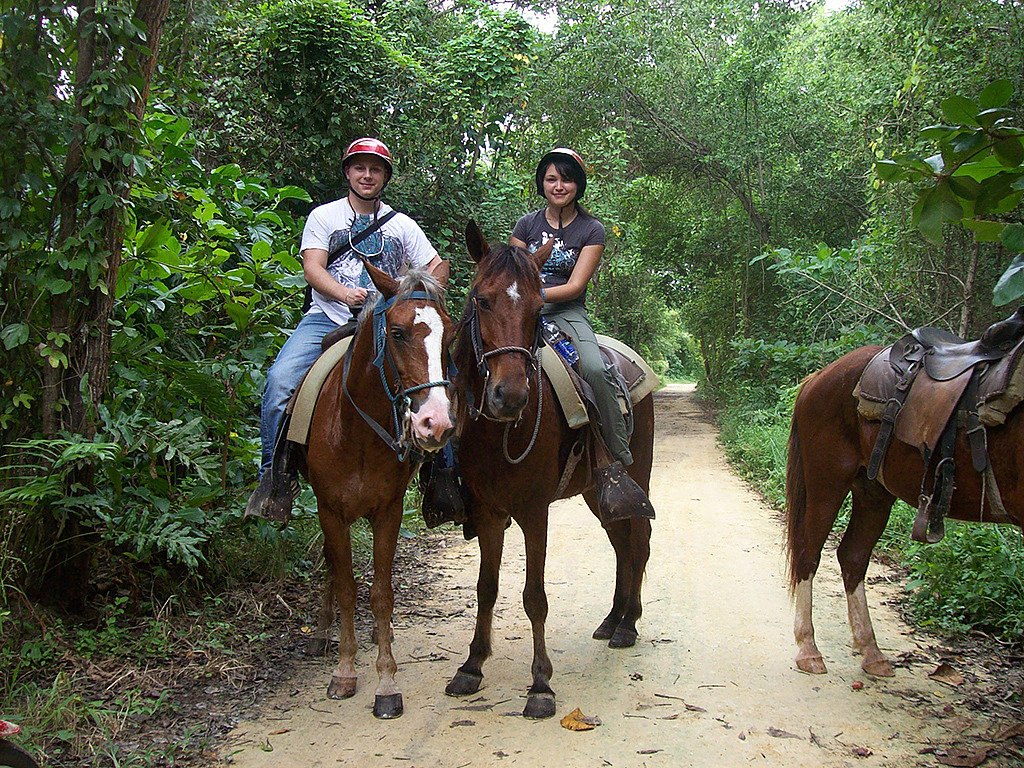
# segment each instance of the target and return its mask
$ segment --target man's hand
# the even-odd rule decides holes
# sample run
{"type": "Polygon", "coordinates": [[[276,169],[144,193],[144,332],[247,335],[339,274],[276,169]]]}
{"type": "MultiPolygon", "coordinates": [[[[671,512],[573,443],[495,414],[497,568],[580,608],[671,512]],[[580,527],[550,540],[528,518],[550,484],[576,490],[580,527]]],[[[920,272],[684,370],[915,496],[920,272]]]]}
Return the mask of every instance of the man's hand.
{"type": "Polygon", "coordinates": [[[360,287],[356,288],[347,288],[343,301],[351,308],[362,305],[365,301],[368,294],[367,289],[360,287]]]}

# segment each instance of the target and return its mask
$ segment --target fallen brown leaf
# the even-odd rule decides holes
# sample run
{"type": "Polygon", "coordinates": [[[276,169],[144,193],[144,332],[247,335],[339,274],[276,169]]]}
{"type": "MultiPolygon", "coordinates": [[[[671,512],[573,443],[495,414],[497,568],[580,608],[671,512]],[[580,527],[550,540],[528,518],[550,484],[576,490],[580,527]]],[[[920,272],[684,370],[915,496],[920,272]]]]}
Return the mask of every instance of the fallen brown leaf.
{"type": "Polygon", "coordinates": [[[857,747],[852,749],[852,754],[858,757],[868,757],[872,756],[873,752],[869,749],[864,747],[857,747]]]}
{"type": "Polygon", "coordinates": [[[993,736],[993,740],[998,741],[1005,741],[1014,737],[1024,735],[1024,722],[1019,722],[1015,724],[1007,726],[1001,729],[993,736]]]}
{"type": "Polygon", "coordinates": [[[964,678],[951,666],[945,663],[940,663],[936,669],[929,673],[929,677],[941,683],[952,686],[959,686],[964,682],[964,678]]]}
{"type": "Polygon", "coordinates": [[[583,731],[590,730],[602,724],[600,720],[597,716],[585,716],[579,708],[577,708],[562,718],[561,725],[564,729],[575,731],[583,731]]]}
{"type": "Polygon", "coordinates": [[[961,750],[951,750],[946,756],[936,756],[937,762],[944,765],[953,766],[960,768],[975,768],[987,759],[988,754],[992,747],[983,747],[975,751],[961,750]]]}

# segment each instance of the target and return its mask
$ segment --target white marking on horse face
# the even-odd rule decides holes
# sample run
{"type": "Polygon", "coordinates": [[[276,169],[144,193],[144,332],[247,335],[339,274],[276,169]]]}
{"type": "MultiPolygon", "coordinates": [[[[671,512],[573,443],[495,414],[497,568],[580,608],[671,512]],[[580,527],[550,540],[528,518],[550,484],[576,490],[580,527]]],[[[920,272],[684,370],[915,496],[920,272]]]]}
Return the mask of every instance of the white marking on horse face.
{"type": "Polygon", "coordinates": [[[517,282],[513,282],[506,290],[507,295],[512,299],[513,303],[517,303],[520,299],[520,294],[518,290],[517,282]]]}
{"type": "MultiPolygon", "coordinates": [[[[436,443],[452,428],[451,407],[446,387],[436,386],[429,389],[426,399],[411,417],[414,436],[420,439],[425,444],[436,443]]],[[[443,349],[444,324],[436,307],[427,306],[415,308],[414,323],[424,323],[429,329],[424,341],[428,362],[428,381],[435,382],[444,380],[443,349]]]]}
{"type": "Polygon", "coordinates": [[[429,331],[424,340],[428,359],[428,381],[438,381],[443,379],[442,350],[444,327],[439,313],[435,307],[426,306],[415,309],[414,323],[423,323],[428,326],[429,331]]]}

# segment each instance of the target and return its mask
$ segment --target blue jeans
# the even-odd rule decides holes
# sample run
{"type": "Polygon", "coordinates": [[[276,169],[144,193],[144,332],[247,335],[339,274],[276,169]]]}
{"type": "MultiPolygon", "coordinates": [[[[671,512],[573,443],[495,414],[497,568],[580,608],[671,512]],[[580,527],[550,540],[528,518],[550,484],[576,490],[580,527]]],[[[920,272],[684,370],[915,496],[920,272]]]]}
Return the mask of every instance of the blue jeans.
{"type": "Polygon", "coordinates": [[[282,418],[287,404],[302,378],[321,354],[321,341],[326,334],[339,326],[320,311],[305,315],[281,349],[268,372],[262,400],[261,419],[261,432],[262,452],[260,478],[272,463],[275,442],[282,418]]]}

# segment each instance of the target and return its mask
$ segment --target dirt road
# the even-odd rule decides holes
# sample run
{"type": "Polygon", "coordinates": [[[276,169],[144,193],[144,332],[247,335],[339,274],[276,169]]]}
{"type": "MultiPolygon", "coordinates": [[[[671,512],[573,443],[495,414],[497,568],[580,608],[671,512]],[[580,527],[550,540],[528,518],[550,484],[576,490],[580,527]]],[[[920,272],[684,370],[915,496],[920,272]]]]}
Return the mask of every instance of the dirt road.
{"type": "MultiPolygon", "coordinates": [[[[444,685],[466,656],[475,614],[476,546],[453,532],[438,540],[435,589],[421,604],[397,606],[394,643],[406,713],[396,721],[376,721],[372,716],[375,647],[360,637],[360,687],[354,699],[338,702],[324,696],[334,658],[314,660],[266,707],[260,719],[239,726],[220,755],[245,768],[304,766],[530,766],[684,766],[725,768],[753,764],[792,768],[828,766],[932,766],[950,744],[969,745],[984,724],[975,722],[963,703],[964,691],[928,678],[940,661],[923,640],[920,645],[883,602],[895,594],[897,584],[874,584],[868,590],[880,646],[899,664],[896,678],[880,681],[865,676],[852,654],[838,570],[829,548],[816,583],[816,635],[831,674],[817,677],[797,672],[793,663],[792,610],[787,594],[780,522],[729,469],[715,441],[715,427],[704,419],[688,387],[673,386],[656,393],[658,420],[652,499],[657,510],[638,645],[615,651],[589,637],[610,606],[614,559],[600,527],[580,500],[560,502],[552,508],[547,580],[550,605],[548,639],[559,711],[553,719],[537,723],[521,717],[531,658],[530,629],[519,600],[525,563],[517,527],[509,529],[494,631],[495,655],[485,666],[484,688],[466,701],[443,696],[444,685]],[[560,726],[559,719],[577,707],[602,723],[591,731],[573,732],[560,726]]],[[[880,568],[873,566],[868,578],[877,582],[880,568]]],[[[984,765],[1010,765],[991,758],[984,765]]]]}

